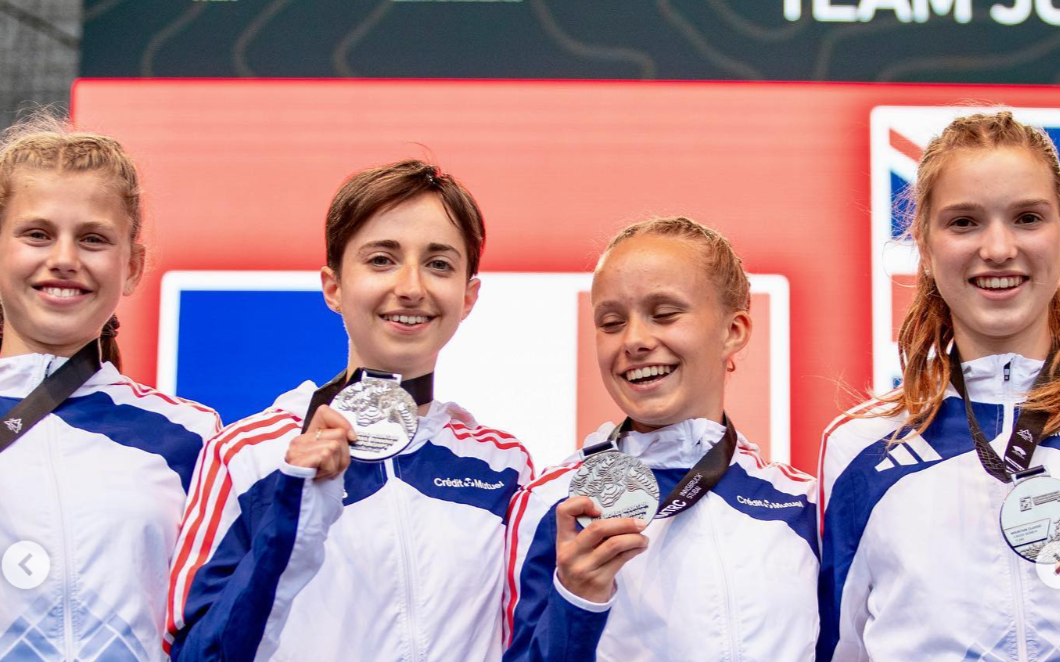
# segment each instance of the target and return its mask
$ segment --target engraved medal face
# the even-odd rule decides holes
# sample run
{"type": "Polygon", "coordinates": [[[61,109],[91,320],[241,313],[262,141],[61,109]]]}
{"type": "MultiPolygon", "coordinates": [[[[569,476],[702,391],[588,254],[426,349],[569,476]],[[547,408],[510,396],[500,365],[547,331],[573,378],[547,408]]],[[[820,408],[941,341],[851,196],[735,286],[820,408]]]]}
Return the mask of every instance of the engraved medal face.
{"type": "Polygon", "coordinates": [[[1030,561],[1034,562],[1046,546],[1052,543],[1060,543],[1060,480],[1046,475],[1042,475],[1019,481],[1005,500],[1001,508],[1000,521],[1003,535],[1008,543],[1017,554],[1030,561]]]}
{"type": "Polygon", "coordinates": [[[409,445],[416,433],[419,421],[417,406],[411,395],[400,387],[399,381],[365,376],[361,380],[346,387],[332,400],[331,407],[345,416],[351,422],[358,439],[350,445],[350,454],[353,459],[372,462],[385,460],[396,455],[409,445]]]}
{"type": "Polygon", "coordinates": [[[658,509],[659,497],[659,487],[653,472],[641,461],[625,453],[615,450],[597,453],[586,457],[570,484],[569,496],[589,496],[602,510],[600,517],[579,516],[578,520],[584,528],[597,519],[629,517],[650,521],[658,509]]]}

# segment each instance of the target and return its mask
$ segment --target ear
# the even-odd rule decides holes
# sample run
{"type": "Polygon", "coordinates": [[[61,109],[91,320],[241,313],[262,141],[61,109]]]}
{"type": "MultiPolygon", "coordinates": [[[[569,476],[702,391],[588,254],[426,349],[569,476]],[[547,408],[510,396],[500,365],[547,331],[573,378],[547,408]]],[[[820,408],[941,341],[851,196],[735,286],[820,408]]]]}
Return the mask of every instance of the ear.
{"type": "Polygon", "coordinates": [[[467,282],[464,298],[464,302],[461,319],[464,320],[469,315],[478,299],[481,282],[479,278],[473,277],[467,282]]]}
{"type": "Polygon", "coordinates": [[[123,290],[123,296],[129,296],[134,292],[144,273],[146,260],[146,250],[144,244],[132,244],[131,251],[128,267],[128,271],[123,290]]]}
{"type": "Polygon", "coordinates": [[[321,268],[320,273],[323,295],[328,307],[335,312],[341,314],[341,287],[338,275],[328,265],[321,268]]]}
{"type": "Polygon", "coordinates": [[[738,353],[746,347],[750,340],[753,324],[752,319],[748,312],[740,310],[730,314],[729,322],[723,342],[723,355],[727,363],[738,353]]]}

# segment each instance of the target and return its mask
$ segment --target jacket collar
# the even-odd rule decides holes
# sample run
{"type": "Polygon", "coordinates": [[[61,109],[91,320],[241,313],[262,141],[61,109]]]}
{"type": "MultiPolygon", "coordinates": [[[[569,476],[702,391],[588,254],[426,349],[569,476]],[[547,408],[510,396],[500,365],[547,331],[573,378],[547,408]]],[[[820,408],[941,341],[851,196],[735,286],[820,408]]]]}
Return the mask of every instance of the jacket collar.
{"type": "MultiPolygon", "coordinates": [[[[725,426],[707,419],[687,419],[678,423],[648,432],[631,432],[623,436],[619,442],[619,449],[638,458],[650,467],[660,469],[677,468],[686,469],[692,466],[721,439],[725,432],[725,426]]],[[[586,446],[604,441],[615,427],[614,423],[606,423],[599,429],[590,435],[585,442],[586,446]]]]}
{"type": "MultiPolygon", "coordinates": [[[[51,375],[67,362],[70,358],[46,354],[30,353],[0,359],[0,397],[24,398],[38,386],[46,377],[51,375]]],[[[102,386],[122,381],[124,378],[110,362],[104,362],[101,368],[71,397],[77,397],[102,386]]]]}
{"type": "MultiPolygon", "coordinates": [[[[1043,360],[1028,359],[1018,354],[1008,353],[987,356],[961,363],[968,395],[972,401],[991,404],[1000,404],[1025,399],[1044,364],[1043,360]],[[1005,367],[1009,368],[1007,382],[1005,376],[1005,367]]],[[[957,395],[951,384],[947,390],[948,395],[957,395]]]]}

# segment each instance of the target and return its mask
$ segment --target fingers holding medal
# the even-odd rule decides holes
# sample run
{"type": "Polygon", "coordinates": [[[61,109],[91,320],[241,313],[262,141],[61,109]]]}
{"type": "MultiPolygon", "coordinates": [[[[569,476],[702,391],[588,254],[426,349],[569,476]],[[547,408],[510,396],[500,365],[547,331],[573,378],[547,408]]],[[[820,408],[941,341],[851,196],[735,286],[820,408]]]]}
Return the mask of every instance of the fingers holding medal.
{"type": "Polygon", "coordinates": [[[350,445],[356,441],[357,436],[348,420],[340,413],[323,404],[316,410],[306,431],[292,440],[288,448],[285,459],[288,465],[317,469],[316,480],[324,480],[344,473],[350,462],[350,445]]]}
{"type": "Polygon", "coordinates": [[[572,496],[558,505],[556,511],[557,538],[556,543],[557,572],[561,582],[566,589],[586,600],[602,603],[610,599],[616,574],[624,564],[647,548],[650,540],[641,533],[649,522],[644,520],[626,517],[600,519],[601,508],[588,496],[572,496]],[[591,523],[579,532],[577,521],[590,517],[591,523]]]}

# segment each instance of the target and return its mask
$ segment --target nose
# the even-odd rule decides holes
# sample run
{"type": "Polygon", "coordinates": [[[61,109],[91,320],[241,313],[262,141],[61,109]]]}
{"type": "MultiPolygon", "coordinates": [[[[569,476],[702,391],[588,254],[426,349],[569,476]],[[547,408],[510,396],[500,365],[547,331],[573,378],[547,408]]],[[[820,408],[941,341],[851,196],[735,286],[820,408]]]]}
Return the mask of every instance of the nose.
{"type": "Polygon", "coordinates": [[[50,270],[65,274],[75,273],[80,268],[80,256],[76,240],[71,237],[59,236],[52,245],[47,265],[50,270]]]}
{"type": "Polygon", "coordinates": [[[1001,264],[1015,258],[1017,254],[1017,243],[1013,230],[1008,224],[1001,222],[994,222],[989,224],[984,233],[979,252],[981,259],[997,264],[1001,264]]]}
{"type": "Polygon", "coordinates": [[[637,315],[633,315],[628,319],[623,332],[623,350],[629,356],[642,356],[651,352],[656,343],[652,333],[650,323],[637,315]]]}
{"type": "Polygon", "coordinates": [[[418,265],[414,264],[407,264],[397,272],[397,281],[395,287],[395,294],[404,301],[415,302],[420,300],[424,297],[423,278],[418,265]]]}

